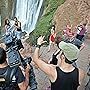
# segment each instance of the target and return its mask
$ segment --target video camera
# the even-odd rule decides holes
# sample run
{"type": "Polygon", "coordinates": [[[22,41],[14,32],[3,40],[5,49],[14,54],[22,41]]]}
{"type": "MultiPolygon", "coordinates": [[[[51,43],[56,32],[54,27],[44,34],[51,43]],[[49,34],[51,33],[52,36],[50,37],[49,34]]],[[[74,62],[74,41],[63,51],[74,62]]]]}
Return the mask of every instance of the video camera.
{"type": "Polygon", "coordinates": [[[11,32],[2,36],[4,37],[2,38],[4,43],[6,46],[6,50],[8,61],[9,66],[12,67],[21,65],[23,68],[26,68],[27,64],[27,62],[30,66],[31,67],[29,75],[29,80],[30,90],[36,90],[37,88],[37,83],[35,77],[34,71],[32,65],[31,64],[32,58],[30,57],[23,58],[20,53],[19,51],[22,47],[23,49],[23,46],[20,39],[17,39],[16,35],[15,37],[15,31],[11,32]]]}
{"type": "Polygon", "coordinates": [[[3,35],[3,39],[2,37],[4,43],[6,46],[6,50],[8,61],[9,66],[12,67],[17,65],[21,65],[20,64],[22,65],[22,61],[24,62],[24,61],[19,52],[20,49],[24,47],[23,46],[20,39],[19,41],[15,35],[15,31],[13,31],[8,33],[7,33],[3,35]]]}
{"type": "Polygon", "coordinates": [[[57,65],[58,62],[57,55],[61,52],[59,51],[55,52],[54,52],[52,56],[52,61],[51,59],[50,64],[57,65]]]}
{"type": "Polygon", "coordinates": [[[19,52],[17,48],[17,46],[12,46],[14,47],[9,48],[6,50],[8,61],[9,66],[12,67],[14,66],[21,65],[25,68],[26,68],[28,62],[29,66],[32,60],[32,58],[30,57],[23,58],[19,52]]]}
{"type": "Polygon", "coordinates": [[[14,47],[14,46],[19,50],[22,48],[24,48],[20,39],[17,38],[15,34],[15,31],[11,32],[4,34],[2,40],[3,38],[3,42],[6,46],[6,50],[7,49],[14,47]]]}
{"type": "Polygon", "coordinates": [[[25,69],[27,65],[28,62],[29,66],[32,60],[32,58],[30,57],[26,57],[28,58],[24,58],[22,61],[22,65],[25,69]]]}

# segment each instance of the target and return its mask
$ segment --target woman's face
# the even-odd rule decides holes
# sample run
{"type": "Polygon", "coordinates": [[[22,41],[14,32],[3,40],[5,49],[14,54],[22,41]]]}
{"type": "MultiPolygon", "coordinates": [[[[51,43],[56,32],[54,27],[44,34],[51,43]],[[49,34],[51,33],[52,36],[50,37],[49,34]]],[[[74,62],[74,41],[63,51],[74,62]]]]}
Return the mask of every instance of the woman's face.
{"type": "Polygon", "coordinates": [[[7,20],[7,23],[9,23],[9,20],[7,20]]]}
{"type": "Polygon", "coordinates": [[[53,26],[51,29],[51,33],[52,35],[55,31],[53,26]]]}
{"type": "Polygon", "coordinates": [[[7,21],[7,24],[9,24],[9,20],[7,19],[6,23],[7,21]]]}
{"type": "Polygon", "coordinates": [[[66,28],[71,29],[71,26],[69,25],[66,26],[68,27],[66,28]]]}
{"type": "Polygon", "coordinates": [[[52,28],[51,30],[51,34],[53,34],[55,32],[52,28]]]}

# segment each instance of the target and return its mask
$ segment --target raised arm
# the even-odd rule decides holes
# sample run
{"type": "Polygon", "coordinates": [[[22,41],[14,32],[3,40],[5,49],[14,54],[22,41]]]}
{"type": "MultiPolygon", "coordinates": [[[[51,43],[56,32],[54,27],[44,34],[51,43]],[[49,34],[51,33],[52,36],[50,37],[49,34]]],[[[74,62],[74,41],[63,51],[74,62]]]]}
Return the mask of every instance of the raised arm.
{"type": "Polygon", "coordinates": [[[39,46],[40,46],[45,42],[47,41],[43,41],[44,37],[42,37],[42,36],[38,38],[37,43],[38,46],[36,47],[33,58],[35,59],[33,61],[37,64],[39,68],[47,74],[47,75],[52,76],[52,73],[54,69],[53,65],[45,63],[45,62],[40,59],[39,54],[39,50],[40,50],[39,46]]]}
{"type": "Polygon", "coordinates": [[[81,69],[79,69],[79,82],[80,86],[85,77],[85,72],[81,69]]]}

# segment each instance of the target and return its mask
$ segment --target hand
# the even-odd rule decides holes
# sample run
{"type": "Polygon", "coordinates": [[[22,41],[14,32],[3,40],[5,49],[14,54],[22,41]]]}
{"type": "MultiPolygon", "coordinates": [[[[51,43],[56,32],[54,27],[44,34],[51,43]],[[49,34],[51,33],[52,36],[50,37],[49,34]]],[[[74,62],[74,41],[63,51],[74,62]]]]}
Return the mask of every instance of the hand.
{"type": "Polygon", "coordinates": [[[30,66],[27,62],[27,66],[25,70],[25,73],[28,74],[30,70],[30,66]]]}
{"type": "Polygon", "coordinates": [[[46,42],[48,41],[44,41],[44,37],[46,36],[40,36],[37,41],[37,45],[41,45],[46,42]]]}

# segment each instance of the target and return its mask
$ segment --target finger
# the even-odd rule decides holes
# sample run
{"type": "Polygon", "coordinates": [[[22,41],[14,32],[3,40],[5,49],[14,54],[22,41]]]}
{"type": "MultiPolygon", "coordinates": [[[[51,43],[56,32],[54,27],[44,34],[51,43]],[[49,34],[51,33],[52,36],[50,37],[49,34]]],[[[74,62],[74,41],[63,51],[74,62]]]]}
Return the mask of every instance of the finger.
{"type": "Polygon", "coordinates": [[[44,36],[41,36],[42,41],[44,38],[44,36]]]}
{"type": "Polygon", "coordinates": [[[46,43],[48,41],[43,41],[43,43],[46,43]]]}
{"type": "Polygon", "coordinates": [[[43,38],[45,37],[44,35],[43,38]]]}

